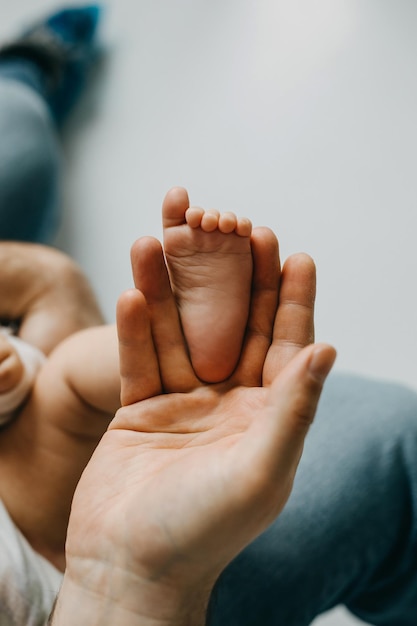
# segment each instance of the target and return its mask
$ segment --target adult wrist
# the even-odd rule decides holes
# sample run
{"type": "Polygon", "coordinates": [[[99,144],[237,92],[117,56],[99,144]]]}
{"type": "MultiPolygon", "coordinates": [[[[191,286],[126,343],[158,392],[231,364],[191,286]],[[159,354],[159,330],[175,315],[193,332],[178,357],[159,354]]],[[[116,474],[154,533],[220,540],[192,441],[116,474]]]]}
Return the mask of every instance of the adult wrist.
{"type": "Polygon", "coordinates": [[[134,580],[121,584],[112,577],[113,588],[109,589],[109,580],[103,580],[102,590],[90,589],[88,585],[73,581],[70,576],[65,575],[49,622],[49,626],[74,626],[79,623],[85,626],[141,626],[205,626],[206,616],[211,590],[211,585],[180,591],[162,587],[152,582],[148,588],[143,589],[143,583],[138,582],[136,588],[134,580]]]}

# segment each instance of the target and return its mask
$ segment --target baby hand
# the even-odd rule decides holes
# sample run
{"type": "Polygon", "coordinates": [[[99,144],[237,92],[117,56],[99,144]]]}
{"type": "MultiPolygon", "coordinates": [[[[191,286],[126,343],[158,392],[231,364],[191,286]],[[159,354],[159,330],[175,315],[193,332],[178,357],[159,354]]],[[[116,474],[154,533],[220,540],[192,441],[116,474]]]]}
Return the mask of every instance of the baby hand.
{"type": "Polygon", "coordinates": [[[0,329],[0,425],[7,423],[11,420],[16,410],[23,402],[31,390],[38,371],[45,359],[45,355],[40,350],[16,337],[7,333],[7,329],[0,329]]]}
{"type": "Polygon", "coordinates": [[[16,349],[10,341],[7,335],[0,333],[0,394],[8,392],[16,386],[22,377],[24,371],[24,367],[21,359],[16,349]]]}

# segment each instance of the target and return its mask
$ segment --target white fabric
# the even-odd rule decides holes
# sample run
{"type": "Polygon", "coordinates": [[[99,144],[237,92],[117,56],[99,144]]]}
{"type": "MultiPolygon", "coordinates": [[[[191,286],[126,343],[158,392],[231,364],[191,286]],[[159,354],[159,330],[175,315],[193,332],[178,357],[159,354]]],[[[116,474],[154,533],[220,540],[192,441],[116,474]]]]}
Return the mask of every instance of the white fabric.
{"type": "Polygon", "coordinates": [[[14,388],[7,392],[0,394],[0,425],[7,423],[12,418],[14,410],[21,404],[32,388],[36,375],[46,358],[44,354],[39,349],[12,335],[8,329],[4,327],[0,327],[0,333],[6,336],[18,353],[25,369],[20,381],[14,388]]]}
{"type": "Polygon", "coordinates": [[[1,500],[0,501],[0,626],[42,626],[46,624],[62,580],[62,574],[45,559],[35,552],[13,523],[1,500]]]}

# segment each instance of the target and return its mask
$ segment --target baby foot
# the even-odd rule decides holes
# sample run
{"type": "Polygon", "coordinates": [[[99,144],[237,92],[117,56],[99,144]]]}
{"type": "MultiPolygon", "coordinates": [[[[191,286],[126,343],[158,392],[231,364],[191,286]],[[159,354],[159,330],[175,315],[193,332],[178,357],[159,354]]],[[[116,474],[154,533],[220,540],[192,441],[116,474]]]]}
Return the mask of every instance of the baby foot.
{"type": "MultiPolygon", "coordinates": [[[[24,366],[16,349],[4,334],[0,333],[0,394],[4,394],[17,386],[23,376],[24,366]]],[[[0,399],[0,411],[1,409],[1,397],[0,399]]]]}
{"type": "Polygon", "coordinates": [[[252,273],[251,235],[252,225],[247,218],[238,218],[231,212],[221,214],[213,209],[208,211],[195,207],[190,207],[187,192],[181,188],[173,188],[166,196],[163,205],[164,248],[173,292],[177,302],[184,333],[188,346],[193,367],[197,376],[206,382],[218,382],[230,376],[235,368],[239,358],[243,335],[245,331],[249,310],[252,273]]]}

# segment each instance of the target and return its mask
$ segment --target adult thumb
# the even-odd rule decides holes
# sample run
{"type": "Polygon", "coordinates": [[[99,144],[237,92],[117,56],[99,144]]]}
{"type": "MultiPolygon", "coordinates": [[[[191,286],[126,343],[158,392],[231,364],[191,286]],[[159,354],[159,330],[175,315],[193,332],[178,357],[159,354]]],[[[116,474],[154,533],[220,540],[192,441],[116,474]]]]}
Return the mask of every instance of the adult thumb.
{"type": "Polygon", "coordinates": [[[275,517],[283,507],[291,491],[294,478],[303,449],[304,441],[315,415],[325,380],[331,369],[336,357],[336,350],[328,344],[312,344],[301,350],[274,379],[269,389],[266,404],[253,422],[245,438],[243,454],[253,469],[252,476],[258,478],[253,482],[258,490],[271,489],[274,495],[271,501],[270,516],[275,517]]]}
{"type": "Polygon", "coordinates": [[[269,431],[270,453],[275,465],[275,471],[281,474],[292,470],[294,474],[302,453],[305,438],[314,419],[325,381],[336,359],[336,350],[328,344],[314,344],[306,347],[297,354],[274,380],[270,388],[264,425],[265,431],[269,431]]]}

